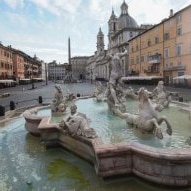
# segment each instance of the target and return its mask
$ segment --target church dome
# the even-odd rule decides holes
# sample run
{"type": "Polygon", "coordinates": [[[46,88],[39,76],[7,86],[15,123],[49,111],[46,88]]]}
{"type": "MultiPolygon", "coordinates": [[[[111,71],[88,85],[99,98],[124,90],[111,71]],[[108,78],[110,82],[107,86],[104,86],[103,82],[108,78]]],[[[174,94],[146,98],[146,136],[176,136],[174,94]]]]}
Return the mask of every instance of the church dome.
{"type": "Polygon", "coordinates": [[[124,1],[121,6],[121,14],[119,18],[118,19],[119,27],[120,29],[127,28],[137,28],[139,27],[136,21],[129,15],[128,10],[128,6],[125,1],[124,1]]]}

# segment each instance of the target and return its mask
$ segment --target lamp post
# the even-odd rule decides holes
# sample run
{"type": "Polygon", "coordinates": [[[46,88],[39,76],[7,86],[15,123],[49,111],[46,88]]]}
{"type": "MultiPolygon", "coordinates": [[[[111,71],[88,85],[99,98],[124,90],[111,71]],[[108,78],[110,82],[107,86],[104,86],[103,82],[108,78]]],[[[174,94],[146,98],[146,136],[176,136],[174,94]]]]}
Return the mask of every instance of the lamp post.
{"type": "Polygon", "coordinates": [[[92,85],[93,77],[93,72],[91,68],[91,83],[92,85]]]}
{"type": "Polygon", "coordinates": [[[47,70],[47,63],[45,63],[45,75],[46,85],[48,85],[47,70]]]}
{"type": "Polygon", "coordinates": [[[32,73],[31,77],[32,85],[32,89],[34,89],[33,74],[33,61],[32,63],[32,71],[31,75],[32,73]]]}

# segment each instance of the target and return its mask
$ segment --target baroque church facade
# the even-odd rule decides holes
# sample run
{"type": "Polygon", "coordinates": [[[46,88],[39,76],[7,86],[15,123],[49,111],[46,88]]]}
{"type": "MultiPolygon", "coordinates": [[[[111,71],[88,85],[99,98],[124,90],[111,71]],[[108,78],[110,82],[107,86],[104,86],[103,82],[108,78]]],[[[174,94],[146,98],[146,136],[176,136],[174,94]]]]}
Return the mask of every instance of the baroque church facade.
{"type": "MultiPolygon", "coordinates": [[[[121,6],[121,13],[119,17],[116,16],[114,11],[112,8],[112,12],[108,22],[108,48],[109,49],[105,50],[104,37],[104,35],[100,27],[98,34],[97,35],[97,50],[96,50],[94,55],[93,55],[87,60],[86,71],[86,79],[93,80],[97,79],[98,80],[106,80],[106,82],[109,78],[110,59],[112,54],[114,54],[118,52],[123,52],[126,48],[128,52],[129,46],[129,40],[144,31],[151,27],[150,25],[143,25],[139,26],[132,16],[131,17],[128,11],[128,6],[124,0],[121,6]]],[[[124,76],[131,75],[128,70],[129,60],[129,54],[127,53],[122,59],[122,71],[121,71],[124,76]]],[[[136,74],[131,74],[134,75],[136,74]]]]}

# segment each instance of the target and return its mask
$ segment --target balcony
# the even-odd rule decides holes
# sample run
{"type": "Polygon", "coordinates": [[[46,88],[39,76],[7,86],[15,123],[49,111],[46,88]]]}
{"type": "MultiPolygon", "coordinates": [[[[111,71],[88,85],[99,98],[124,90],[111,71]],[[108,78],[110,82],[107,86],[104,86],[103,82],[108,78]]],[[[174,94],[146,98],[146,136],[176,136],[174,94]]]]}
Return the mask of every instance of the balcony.
{"type": "Polygon", "coordinates": [[[144,69],[144,72],[147,73],[159,73],[160,72],[159,67],[155,67],[157,66],[153,67],[149,67],[146,69],[144,69]]]}
{"type": "Polygon", "coordinates": [[[186,70],[186,66],[184,65],[180,65],[176,66],[169,66],[164,68],[163,71],[173,71],[186,70]]]}
{"type": "Polygon", "coordinates": [[[160,64],[161,60],[161,54],[158,54],[157,52],[157,54],[149,56],[148,57],[148,63],[151,64],[160,64]]]}

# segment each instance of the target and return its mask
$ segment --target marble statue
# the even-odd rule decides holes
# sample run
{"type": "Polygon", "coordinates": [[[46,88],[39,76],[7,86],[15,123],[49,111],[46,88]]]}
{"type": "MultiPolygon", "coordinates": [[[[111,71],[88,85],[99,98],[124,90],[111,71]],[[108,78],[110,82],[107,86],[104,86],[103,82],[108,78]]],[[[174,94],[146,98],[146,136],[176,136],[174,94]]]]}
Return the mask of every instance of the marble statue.
{"type": "Polygon", "coordinates": [[[162,105],[164,108],[169,106],[169,104],[171,101],[171,97],[170,95],[166,90],[164,86],[164,82],[163,81],[159,81],[157,87],[153,90],[152,95],[153,93],[153,101],[154,101],[158,104],[162,105]]]}
{"type": "Polygon", "coordinates": [[[74,104],[72,104],[70,108],[71,115],[65,120],[63,120],[59,123],[59,127],[61,127],[65,133],[67,133],[71,135],[71,136],[75,136],[75,135],[84,137],[89,138],[93,138],[97,137],[97,135],[94,129],[89,127],[91,126],[89,124],[90,122],[88,118],[87,118],[85,114],[78,112],[77,111],[77,106],[74,104]]]}
{"type": "Polygon", "coordinates": [[[123,83],[121,77],[122,79],[122,62],[121,57],[128,53],[126,49],[124,52],[120,53],[116,53],[111,56],[110,72],[110,76],[108,84],[107,93],[107,102],[110,110],[113,112],[118,108],[119,109],[123,112],[125,112],[126,108],[125,107],[125,91],[123,83]]]}
{"type": "Polygon", "coordinates": [[[58,85],[55,86],[56,92],[54,96],[54,98],[51,104],[51,111],[54,112],[63,112],[65,111],[67,106],[66,103],[65,99],[64,98],[63,93],[60,86],[58,85]]]}
{"type": "Polygon", "coordinates": [[[188,137],[185,142],[187,144],[191,146],[191,136],[188,136],[188,137]]]}
{"type": "Polygon", "coordinates": [[[69,101],[70,102],[74,100],[75,98],[76,100],[76,97],[73,93],[68,90],[67,91],[65,97],[66,102],[69,101]]]}
{"type": "Polygon", "coordinates": [[[99,80],[97,83],[96,81],[96,86],[94,90],[93,96],[95,96],[97,101],[103,101],[104,97],[104,92],[103,94],[104,89],[102,84],[99,80]]]}
{"type": "Polygon", "coordinates": [[[138,95],[137,95],[132,87],[128,87],[130,88],[127,88],[126,93],[126,97],[129,97],[137,100],[138,99],[138,95]]]}
{"type": "Polygon", "coordinates": [[[163,139],[163,135],[160,126],[163,121],[165,122],[167,126],[167,131],[166,129],[167,134],[172,135],[172,128],[166,117],[158,117],[157,112],[155,106],[159,107],[158,106],[153,104],[150,99],[148,93],[144,88],[140,88],[139,93],[138,91],[139,100],[138,113],[136,114],[126,113],[122,113],[118,108],[115,112],[115,114],[122,118],[126,120],[127,123],[132,125],[137,128],[138,128],[143,132],[153,133],[154,135],[160,139],[163,139]]]}

